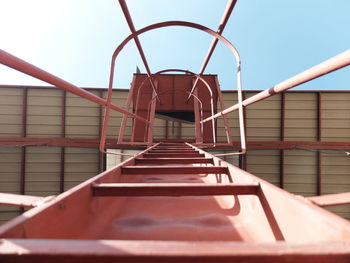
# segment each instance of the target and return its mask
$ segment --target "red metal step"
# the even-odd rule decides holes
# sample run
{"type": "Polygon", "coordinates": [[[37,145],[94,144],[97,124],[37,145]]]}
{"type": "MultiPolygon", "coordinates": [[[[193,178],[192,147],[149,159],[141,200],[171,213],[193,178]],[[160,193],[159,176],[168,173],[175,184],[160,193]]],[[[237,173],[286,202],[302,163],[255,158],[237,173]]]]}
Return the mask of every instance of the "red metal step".
{"type": "Polygon", "coordinates": [[[150,153],[199,153],[198,151],[192,150],[184,150],[186,151],[182,150],[151,150],[147,152],[150,153]]]}
{"type": "Polygon", "coordinates": [[[135,160],[135,164],[201,164],[206,163],[211,164],[213,163],[213,159],[211,158],[197,158],[191,157],[193,158],[136,158],[135,160]]]}
{"type": "Polygon", "coordinates": [[[101,184],[94,184],[92,187],[94,196],[196,196],[219,195],[256,195],[258,190],[259,184],[217,184],[195,183],[103,183],[101,184]]]}
{"type": "Polygon", "coordinates": [[[227,167],[215,166],[123,166],[122,169],[122,174],[126,175],[131,174],[146,174],[144,175],[153,174],[225,174],[229,173],[227,167]]]}
{"type": "Polygon", "coordinates": [[[194,153],[190,152],[191,153],[144,153],[143,156],[144,158],[148,158],[148,157],[153,158],[157,158],[170,157],[168,158],[175,157],[175,158],[182,157],[203,157],[206,155],[198,153],[194,153]]]}

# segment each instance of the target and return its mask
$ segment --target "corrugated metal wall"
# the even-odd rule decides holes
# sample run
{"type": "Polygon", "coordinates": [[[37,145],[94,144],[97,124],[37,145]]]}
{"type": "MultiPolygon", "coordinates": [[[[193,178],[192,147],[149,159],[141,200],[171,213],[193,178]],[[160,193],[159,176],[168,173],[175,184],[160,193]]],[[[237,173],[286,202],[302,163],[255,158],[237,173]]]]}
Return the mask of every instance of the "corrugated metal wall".
{"type": "MultiPolygon", "coordinates": [[[[247,141],[277,141],[281,140],[294,141],[350,141],[350,92],[289,92],[282,95],[277,95],[266,100],[249,106],[246,112],[247,141]],[[322,128],[318,134],[318,126],[322,128]]],[[[100,106],[72,94],[53,88],[0,87],[0,137],[34,137],[99,139],[100,128],[103,111],[100,106]]],[[[0,147],[0,192],[22,193],[36,195],[55,195],[99,173],[104,167],[104,156],[97,149],[91,148],[29,146],[27,147],[0,147]]],[[[227,160],[237,165],[241,164],[246,170],[287,190],[297,194],[309,196],[318,194],[317,184],[319,179],[321,194],[335,193],[350,190],[350,157],[343,151],[329,150],[321,152],[297,149],[299,150],[249,150],[245,157],[226,157],[227,160]]],[[[165,120],[156,120],[154,130],[155,138],[194,138],[194,126],[165,120]]],[[[112,110],[110,125],[108,131],[108,138],[116,138],[122,115],[112,110]]],[[[0,206],[0,223],[18,214],[19,208],[0,206]]],[[[239,140],[238,116],[236,111],[228,115],[234,140],[239,140]]],[[[114,92],[113,103],[123,107],[128,92],[119,90],[114,92]]],[[[350,206],[341,206],[330,209],[345,217],[350,218],[350,206]]],[[[223,93],[226,108],[236,102],[236,95],[228,92],[223,93]]],[[[220,118],[217,123],[219,141],[224,141],[226,137],[223,126],[223,122],[220,118]]],[[[92,92],[99,96],[105,97],[105,90],[95,88],[92,92]]],[[[126,139],[130,138],[131,118],[129,118],[126,134],[126,139]]],[[[245,92],[245,97],[251,97],[256,92],[245,92]]],[[[109,163],[116,162],[119,158],[114,158],[109,163]]]]}

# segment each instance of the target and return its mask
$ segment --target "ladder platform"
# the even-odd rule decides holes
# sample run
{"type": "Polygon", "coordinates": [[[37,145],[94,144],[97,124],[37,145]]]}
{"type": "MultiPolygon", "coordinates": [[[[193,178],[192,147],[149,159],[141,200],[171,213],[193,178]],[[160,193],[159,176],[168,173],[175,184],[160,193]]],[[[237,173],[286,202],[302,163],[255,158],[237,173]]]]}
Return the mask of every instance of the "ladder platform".
{"type": "Polygon", "coordinates": [[[217,166],[123,166],[122,169],[122,174],[128,175],[129,174],[139,174],[137,175],[143,174],[141,175],[150,174],[226,174],[228,173],[228,169],[227,167],[217,166]]]}
{"type": "Polygon", "coordinates": [[[246,184],[217,184],[195,183],[197,184],[189,183],[102,183],[92,185],[94,196],[197,196],[220,195],[257,195],[259,185],[258,183],[246,184]]]}
{"type": "Polygon", "coordinates": [[[202,164],[204,163],[213,164],[213,159],[211,158],[204,158],[200,157],[198,158],[193,157],[189,158],[136,158],[135,160],[135,164],[202,164]]]}

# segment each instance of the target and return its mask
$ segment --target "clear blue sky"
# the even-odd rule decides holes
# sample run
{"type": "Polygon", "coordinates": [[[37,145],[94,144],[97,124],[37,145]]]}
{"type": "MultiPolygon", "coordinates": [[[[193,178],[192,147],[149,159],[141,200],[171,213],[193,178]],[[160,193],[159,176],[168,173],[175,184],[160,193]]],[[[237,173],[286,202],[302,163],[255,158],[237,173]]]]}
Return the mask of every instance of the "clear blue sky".
{"type": "MultiPolygon", "coordinates": [[[[115,48],[130,32],[117,0],[0,0],[0,47],[5,50],[78,86],[107,88],[111,56],[115,48]]],[[[235,44],[241,55],[242,61],[243,89],[265,89],[333,56],[348,49],[350,45],[350,0],[239,0],[223,35],[235,44]]],[[[140,37],[148,61],[153,72],[166,68],[181,68],[198,72],[200,68],[212,38],[204,33],[193,29],[173,27],[146,33],[140,37]]],[[[216,30],[226,5],[227,0],[126,0],[137,29],[153,23],[169,20],[184,20],[202,24],[216,30]]],[[[218,74],[222,89],[236,89],[233,71],[235,64],[232,56],[224,46],[219,44],[205,73],[218,74]]],[[[134,43],[130,42],[117,61],[115,88],[128,88],[137,64],[144,73],[144,69],[134,43]]],[[[329,89],[333,90],[350,89],[350,69],[349,67],[301,86],[297,89],[329,89]]],[[[47,85],[42,82],[8,69],[0,64],[0,84],[47,85]]]]}

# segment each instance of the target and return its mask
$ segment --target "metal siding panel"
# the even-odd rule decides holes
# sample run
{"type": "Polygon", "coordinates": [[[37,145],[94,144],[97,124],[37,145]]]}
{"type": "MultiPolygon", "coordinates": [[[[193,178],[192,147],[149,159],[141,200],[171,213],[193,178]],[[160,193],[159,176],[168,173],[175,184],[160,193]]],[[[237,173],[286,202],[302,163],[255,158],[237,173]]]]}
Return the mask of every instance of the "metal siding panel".
{"type": "Polygon", "coordinates": [[[57,110],[60,106],[61,100],[61,91],[54,89],[28,89],[27,114],[27,137],[59,137],[61,130],[60,124],[61,116],[61,112],[57,110]],[[46,111],[52,107],[56,110],[54,114],[45,115],[46,111]],[[35,110],[35,114],[32,110],[32,106],[35,110]]]}
{"type": "Polygon", "coordinates": [[[317,188],[316,185],[316,175],[317,171],[316,166],[316,152],[312,152],[301,150],[284,150],[284,186],[286,190],[291,192],[295,194],[299,194],[305,196],[311,196],[316,195],[317,188]]]}
{"type": "Polygon", "coordinates": [[[86,180],[94,176],[99,173],[99,153],[98,149],[80,148],[66,148],[65,153],[65,161],[66,159],[65,166],[65,191],[78,184],[81,182],[86,180]]]}
{"type": "Polygon", "coordinates": [[[247,171],[275,185],[279,185],[279,150],[249,150],[247,154],[247,171]]]}
{"type": "Polygon", "coordinates": [[[312,93],[286,93],[285,96],[285,136],[285,140],[312,141],[317,140],[317,98],[316,94],[312,93]]]}
{"type": "Polygon", "coordinates": [[[35,147],[27,147],[26,156],[26,169],[25,184],[26,194],[37,195],[42,195],[43,192],[48,193],[51,195],[59,193],[60,167],[60,147],[43,147],[37,146],[35,147]]]}

